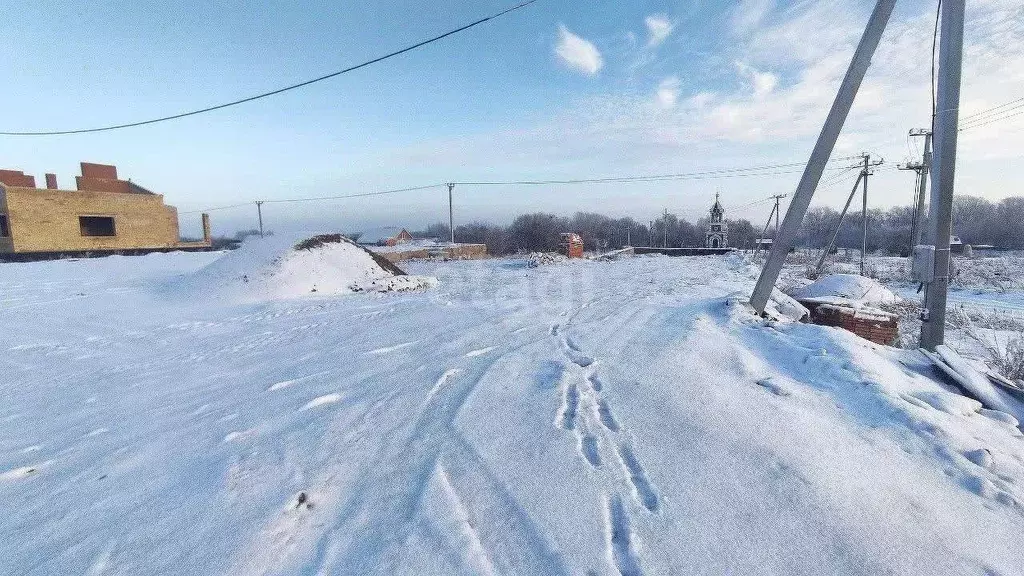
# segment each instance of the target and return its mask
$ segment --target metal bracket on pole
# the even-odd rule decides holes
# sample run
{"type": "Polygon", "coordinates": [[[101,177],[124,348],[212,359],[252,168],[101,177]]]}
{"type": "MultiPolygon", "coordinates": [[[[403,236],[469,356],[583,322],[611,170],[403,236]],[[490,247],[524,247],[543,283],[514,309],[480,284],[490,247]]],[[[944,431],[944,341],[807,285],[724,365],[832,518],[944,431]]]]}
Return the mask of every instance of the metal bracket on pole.
{"type": "Polygon", "coordinates": [[[896,0],[878,0],[869,20],[840,88],[801,178],[782,225],[779,237],[774,240],[765,265],[755,287],[750,302],[757,313],[763,313],[790,249],[791,249],[820,179],[850,110],[857,93],[894,8],[896,0]]]}

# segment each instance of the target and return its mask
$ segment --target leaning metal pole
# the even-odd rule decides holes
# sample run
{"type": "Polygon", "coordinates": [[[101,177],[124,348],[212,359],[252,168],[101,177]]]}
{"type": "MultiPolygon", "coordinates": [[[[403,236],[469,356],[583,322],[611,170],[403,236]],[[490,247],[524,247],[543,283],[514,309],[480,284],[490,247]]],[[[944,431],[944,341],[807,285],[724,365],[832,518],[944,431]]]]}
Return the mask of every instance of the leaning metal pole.
{"type": "Polygon", "coordinates": [[[779,237],[774,240],[766,262],[756,285],[750,301],[753,307],[759,314],[763,313],[788,254],[791,249],[820,179],[840,133],[893,10],[896,0],[878,0],[846,74],[805,169],[783,222],[779,237]]]}
{"type": "Polygon", "coordinates": [[[951,211],[953,199],[960,99],[965,0],[944,0],[942,5],[938,87],[934,125],[934,147],[929,216],[929,234],[927,240],[935,246],[934,277],[927,285],[925,310],[922,317],[921,346],[931,351],[944,342],[944,332],[950,264],[951,211]]]}
{"type": "Polygon", "coordinates": [[[835,230],[817,264],[816,269],[816,274],[820,274],[827,258],[834,246],[841,229],[843,222],[855,195],[860,185],[861,181],[864,177],[865,171],[860,172],[846,203],[841,213],[835,230]]]}

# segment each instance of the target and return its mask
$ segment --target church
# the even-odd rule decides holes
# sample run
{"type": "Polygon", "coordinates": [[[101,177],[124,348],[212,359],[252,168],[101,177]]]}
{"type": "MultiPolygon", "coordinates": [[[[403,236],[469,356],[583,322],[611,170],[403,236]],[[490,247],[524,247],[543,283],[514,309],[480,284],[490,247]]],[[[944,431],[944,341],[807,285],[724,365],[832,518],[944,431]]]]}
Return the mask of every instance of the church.
{"type": "Polygon", "coordinates": [[[727,225],[723,219],[724,211],[720,202],[718,193],[716,193],[716,200],[710,211],[710,220],[707,226],[705,248],[716,249],[726,248],[728,245],[727,225]]]}

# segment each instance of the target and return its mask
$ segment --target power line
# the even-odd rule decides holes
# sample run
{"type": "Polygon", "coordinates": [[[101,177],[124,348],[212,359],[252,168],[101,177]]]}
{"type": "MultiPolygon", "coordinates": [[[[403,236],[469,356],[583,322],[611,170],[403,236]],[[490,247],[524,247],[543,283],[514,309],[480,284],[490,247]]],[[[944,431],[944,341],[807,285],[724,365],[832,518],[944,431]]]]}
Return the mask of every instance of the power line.
{"type": "MultiPolygon", "coordinates": [[[[768,165],[745,168],[733,168],[698,172],[654,175],[620,176],[614,177],[592,178],[536,180],[483,181],[467,182],[454,182],[458,185],[473,186],[503,186],[520,185],[524,186],[547,185],[568,185],[572,184],[650,182],[680,180],[695,180],[736,177],[765,176],[797,173],[801,170],[768,171],[786,168],[792,168],[805,165],[805,161],[795,163],[768,165]]],[[[849,158],[836,158],[832,162],[846,160],[849,158]]],[[[838,167],[829,169],[834,170],[842,169],[838,167]]]]}
{"type": "Polygon", "coordinates": [[[974,119],[977,117],[987,115],[1001,109],[1017,104],[1020,104],[1012,108],[1018,108],[1024,105],[1024,98],[1019,98],[1017,99],[979,112],[967,116],[961,117],[959,121],[963,122],[974,119]]]}
{"type": "Polygon", "coordinates": [[[431,184],[427,185],[365,193],[331,196],[285,199],[265,200],[264,203],[291,203],[317,201],[323,201],[358,198],[386,195],[444,187],[446,184],[431,184]]]}
{"type": "Polygon", "coordinates": [[[1018,110],[1024,108],[1024,104],[1004,110],[996,116],[981,118],[967,123],[967,125],[962,125],[959,129],[961,132],[966,130],[983,126],[1004,120],[1024,114],[1024,110],[1018,110]]]}
{"type": "Polygon", "coordinates": [[[148,120],[94,128],[56,131],[12,131],[0,132],[0,135],[11,136],[50,136],[101,132],[146,125],[173,120],[226,108],[279,94],[339,76],[411,51],[446,38],[535,3],[538,0],[527,0],[521,3],[463,26],[373,59],[329,74],[278,89],[218,105],[148,120]]]}
{"type": "Polygon", "coordinates": [[[247,202],[243,203],[208,208],[200,210],[193,210],[181,212],[178,214],[187,214],[202,213],[218,211],[236,208],[252,206],[253,202],[247,202]]]}
{"type": "MultiPolygon", "coordinates": [[[[498,186],[505,185],[547,185],[593,183],[619,183],[652,182],[685,179],[703,179],[735,177],[766,176],[797,173],[797,170],[790,170],[767,172],[766,170],[804,165],[802,162],[770,165],[742,168],[732,168],[698,172],[662,175],[632,176],[563,180],[535,180],[472,182],[451,182],[456,185],[498,186]]],[[[349,199],[379,196],[448,187],[448,183],[436,183],[425,185],[354,194],[262,200],[257,201],[266,204],[279,203],[292,203],[349,199]]],[[[255,201],[221,206],[206,209],[181,212],[187,214],[216,211],[251,206],[255,201]]],[[[843,157],[829,160],[835,162],[847,160],[851,157],[843,157]]],[[[836,167],[828,169],[849,171],[850,167],[836,167]]]]}

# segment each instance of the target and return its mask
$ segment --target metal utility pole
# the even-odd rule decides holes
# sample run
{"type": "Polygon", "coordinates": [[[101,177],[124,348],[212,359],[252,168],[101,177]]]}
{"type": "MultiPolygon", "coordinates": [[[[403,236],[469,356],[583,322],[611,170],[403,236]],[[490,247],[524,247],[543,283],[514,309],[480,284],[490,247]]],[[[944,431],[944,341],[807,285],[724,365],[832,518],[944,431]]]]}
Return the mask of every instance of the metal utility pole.
{"type": "Polygon", "coordinates": [[[649,223],[648,232],[648,245],[652,247],[654,246],[653,233],[654,235],[654,222],[652,219],[649,223]]]}
{"type": "Polygon", "coordinates": [[[951,218],[954,189],[960,99],[965,0],[944,0],[941,9],[941,30],[936,110],[933,121],[934,129],[935,152],[932,162],[933,177],[931,185],[929,241],[935,246],[933,276],[927,285],[920,342],[923,348],[931,350],[944,343],[944,335],[947,292],[949,283],[951,218]]]}
{"type": "Polygon", "coordinates": [[[256,201],[255,203],[257,207],[258,212],[259,228],[260,237],[263,238],[264,236],[264,232],[261,207],[264,201],[256,201]]]}
{"type": "Polygon", "coordinates": [[[925,137],[922,161],[920,163],[910,162],[903,166],[899,166],[899,170],[912,170],[916,172],[917,178],[915,185],[915,201],[914,220],[912,224],[911,248],[921,244],[925,219],[924,211],[929,172],[932,156],[932,132],[927,129],[914,129],[909,132],[910,137],[925,137]]]}
{"type": "Polygon", "coordinates": [[[453,190],[455,186],[455,183],[447,183],[448,190],[449,202],[449,217],[450,237],[450,241],[453,245],[455,242],[454,232],[453,215],[453,190]]]}
{"type": "Polygon", "coordinates": [[[834,232],[816,266],[816,273],[820,274],[824,264],[834,245],[840,232],[842,224],[854,197],[860,185],[862,179],[866,177],[864,171],[860,172],[841,213],[834,232]]]}
{"type": "Polygon", "coordinates": [[[870,154],[865,153],[863,156],[864,165],[863,172],[863,191],[862,214],[862,247],[860,261],[860,275],[864,277],[865,269],[865,261],[867,246],[867,224],[868,216],[867,209],[868,187],[869,166],[870,160],[870,154]]]}
{"type": "Polygon", "coordinates": [[[798,232],[816,189],[851,107],[894,8],[896,0],[878,0],[867,25],[798,185],[792,202],[783,221],[779,235],[774,241],[764,268],[758,280],[751,298],[751,304],[758,314],[762,314],[798,232]]]}

